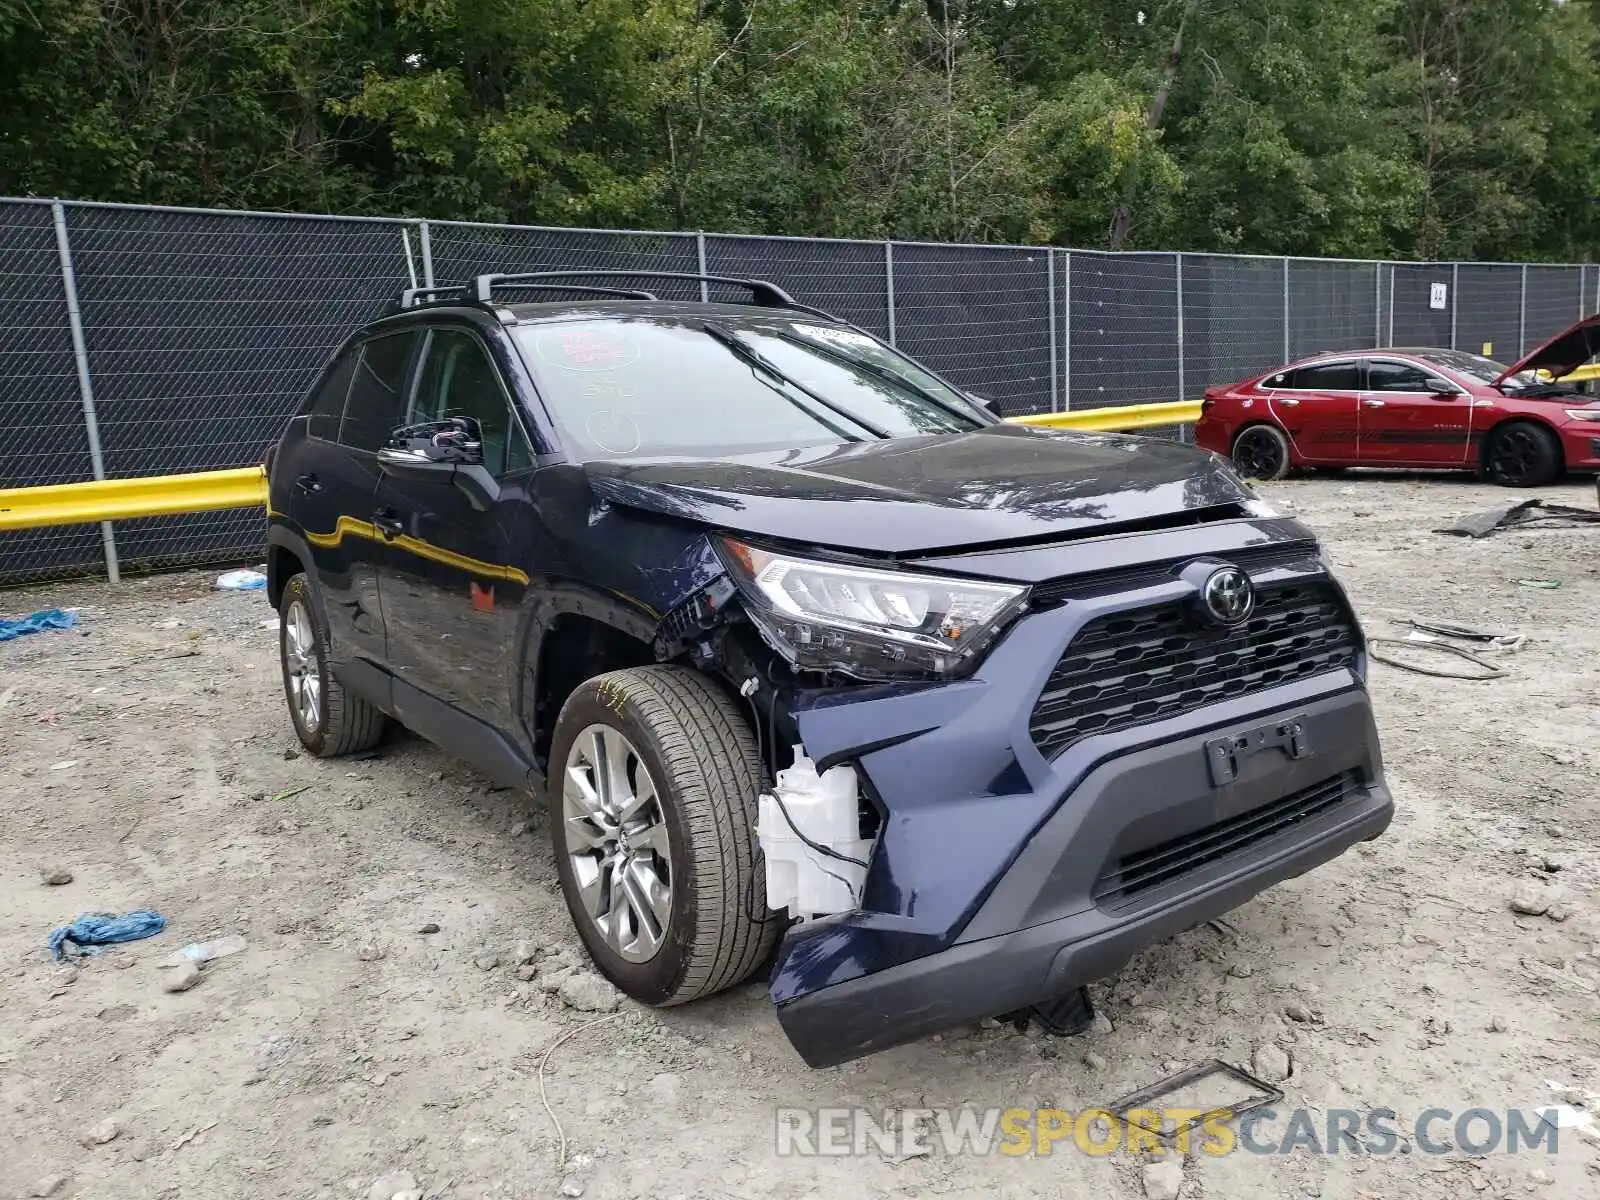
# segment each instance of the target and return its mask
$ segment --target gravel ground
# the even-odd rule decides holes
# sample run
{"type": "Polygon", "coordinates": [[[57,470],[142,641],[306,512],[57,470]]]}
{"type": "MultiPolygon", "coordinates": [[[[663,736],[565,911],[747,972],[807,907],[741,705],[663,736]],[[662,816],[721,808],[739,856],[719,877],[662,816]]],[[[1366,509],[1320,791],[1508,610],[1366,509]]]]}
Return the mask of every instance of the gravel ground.
{"type": "MultiPolygon", "coordinates": [[[[1460,478],[1355,475],[1271,485],[1265,493],[1319,530],[1372,635],[1395,635],[1397,617],[1425,615],[1513,629],[1529,639],[1488,683],[1436,679],[1375,665],[1371,679],[1399,816],[1387,837],[1145,953],[1094,992],[1108,1023],[1079,1040],[977,1026],[824,1072],[807,1070],[784,1041],[760,985],[663,1014],[621,1004],[586,975],[559,896],[542,821],[528,797],[495,788],[433,746],[402,735],[368,761],[321,762],[300,755],[283,708],[269,614],[259,595],[214,593],[211,572],[13,591],[0,598],[8,616],[55,604],[80,608],[82,627],[0,644],[0,1093],[11,1133],[0,1140],[0,1195],[250,1197],[808,1197],[1144,1197],[1178,1182],[1130,1157],[953,1155],[786,1159],[775,1152],[776,1106],[1095,1106],[1206,1058],[1289,1067],[1284,1108],[1394,1108],[1403,1132],[1425,1108],[1531,1108],[1599,1086],[1596,741],[1600,671],[1600,529],[1544,529],[1467,542],[1430,533],[1442,519],[1522,498],[1460,478]],[[169,918],[167,933],[59,972],[40,945],[45,931],[83,912],[152,908],[169,918]],[[208,965],[191,991],[169,992],[162,962],[181,944],[237,933],[248,947],[208,965]],[[1556,591],[1519,586],[1522,578],[1560,579],[1556,591]]],[[[1600,1157],[1588,1138],[1564,1129],[1559,1154],[1191,1155],[1181,1168],[1181,1196],[1347,1200],[1600,1195],[1600,1157]]],[[[1592,483],[1547,489],[1545,498],[1594,506],[1592,483]]]]}

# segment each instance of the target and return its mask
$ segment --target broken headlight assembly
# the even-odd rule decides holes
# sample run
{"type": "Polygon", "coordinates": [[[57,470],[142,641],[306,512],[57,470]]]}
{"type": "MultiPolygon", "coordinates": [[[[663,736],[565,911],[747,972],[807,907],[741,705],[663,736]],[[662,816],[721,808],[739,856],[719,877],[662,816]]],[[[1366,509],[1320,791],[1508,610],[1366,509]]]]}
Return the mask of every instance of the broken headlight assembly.
{"type": "Polygon", "coordinates": [[[743,595],[747,614],[788,661],[802,669],[837,671],[860,679],[953,678],[972,671],[984,650],[1025,607],[1028,589],[1018,585],[888,570],[804,558],[766,550],[729,538],[718,539],[720,554],[743,595]]]}

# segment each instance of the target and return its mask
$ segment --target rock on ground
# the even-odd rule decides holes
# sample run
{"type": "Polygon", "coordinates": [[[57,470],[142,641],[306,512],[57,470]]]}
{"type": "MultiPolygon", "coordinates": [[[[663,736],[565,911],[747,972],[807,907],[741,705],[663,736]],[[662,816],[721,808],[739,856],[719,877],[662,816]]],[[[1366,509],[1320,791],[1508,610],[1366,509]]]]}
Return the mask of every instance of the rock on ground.
{"type": "Polygon", "coordinates": [[[1143,1189],[1147,1200],[1176,1200],[1183,1182],[1183,1173],[1181,1161],[1170,1158],[1145,1165],[1142,1174],[1143,1189]]]}
{"type": "Polygon", "coordinates": [[[1512,911],[1521,915],[1536,916],[1544,914],[1551,907],[1552,897],[1549,889],[1542,885],[1529,883],[1519,887],[1510,899],[1509,904],[1512,911]]]}
{"type": "Polygon", "coordinates": [[[583,1011],[606,1013],[616,1011],[620,1004],[620,993],[608,982],[596,974],[586,971],[577,971],[562,979],[557,991],[559,998],[570,1007],[583,1011]]]}
{"type": "Polygon", "coordinates": [[[29,1194],[33,1197],[43,1198],[53,1196],[66,1183],[66,1176],[58,1174],[42,1176],[32,1186],[29,1194]]]}
{"type": "Polygon", "coordinates": [[[164,970],[163,986],[166,991],[175,993],[189,990],[199,982],[202,974],[200,966],[191,961],[185,960],[164,970]]]}
{"type": "Polygon", "coordinates": [[[48,886],[63,886],[73,882],[74,876],[72,871],[64,867],[52,867],[42,870],[41,875],[43,883],[48,886]]]}
{"type": "Polygon", "coordinates": [[[109,1118],[100,1122],[88,1130],[81,1139],[85,1145],[105,1145],[118,1137],[121,1131],[120,1124],[114,1119],[109,1118]]]}
{"type": "Polygon", "coordinates": [[[381,1176],[374,1180],[368,1192],[368,1200],[396,1200],[408,1193],[417,1193],[419,1189],[414,1175],[406,1171],[398,1171],[381,1176]]]}
{"type": "Polygon", "coordinates": [[[1288,1078],[1291,1072],[1291,1063],[1288,1053],[1275,1043],[1268,1042],[1258,1047],[1254,1053],[1252,1063],[1254,1073],[1262,1079],[1274,1083],[1282,1082],[1288,1078]]]}

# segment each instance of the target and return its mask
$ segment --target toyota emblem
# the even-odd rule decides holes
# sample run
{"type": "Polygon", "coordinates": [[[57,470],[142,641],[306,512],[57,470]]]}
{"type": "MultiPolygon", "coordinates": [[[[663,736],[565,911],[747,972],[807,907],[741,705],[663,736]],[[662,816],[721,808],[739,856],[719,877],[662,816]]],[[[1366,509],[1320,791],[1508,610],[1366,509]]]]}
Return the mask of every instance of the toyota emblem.
{"type": "Polygon", "coordinates": [[[1225,567],[1214,571],[1206,578],[1202,590],[1202,597],[1206,610],[1213,619],[1224,625],[1235,625],[1247,619],[1253,610],[1255,598],[1251,581],[1246,573],[1235,567],[1225,567]]]}

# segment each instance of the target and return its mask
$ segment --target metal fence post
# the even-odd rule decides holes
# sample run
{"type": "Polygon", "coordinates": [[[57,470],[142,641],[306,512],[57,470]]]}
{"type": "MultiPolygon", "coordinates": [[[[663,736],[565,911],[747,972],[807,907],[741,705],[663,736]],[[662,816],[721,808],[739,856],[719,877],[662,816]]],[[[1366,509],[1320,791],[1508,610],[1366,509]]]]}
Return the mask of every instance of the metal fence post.
{"type": "Polygon", "coordinates": [[[1292,358],[1290,310],[1290,258],[1284,257],[1282,265],[1282,316],[1283,338],[1283,361],[1287,362],[1292,358]]]}
{"type": "Polygon", "coordinates": [[[1519,334],[1519,343],[1518,358],[1526,353],[1527,347],[1527,264],[1522,264],[1520,272],[1519,334]]]}
{"type": "MultiPolygon", "coordinates": [[[[51,206],[70,332],[93,476],[98,481],[106,478],[84,333],[76,286],[75,273],[63,206],[58,200],[51,206]]],[[[116,584],[121,579],[112,523],[105,521],[100,523],[106,567],[109,581],[116,584]]]]}
{"type": "Polygon", "coordinates": [[[432,257],[431,246],[430,225],[426,219],[419,222],[419,239],[423,273],[424,286],[431,287],[435,286],[435,280],[432,257]]]}
{"type": "Polygon", "coordinates": [[[1183,256],[1182,252],[1176,252],[1175,257],[1176,291],[1176,310],[1177,366],[1178,394],[1176,399],[1181,402],[1187,399],[1185,364],[1185,342],[1183,256]]]}
{"type": "Polygon", "coordinates": [[[1450,346],[1452,350],[1457,349],[1457,335],[1458,323],[1457,319],[1459,303],[1459,263],[1453,263],[1452,268],[1451,288],[1449,300],[1450,314],[1450,346]]]}
{"type": "Polygon", "coordinates": [[[1059,412],[1059,370],[1057,328],[1057,307],[1055,277],[1055,249],[1046,248],[1048,299],[1050,374],[1050,409],[1052,413],[1059,412]]]}
{"type": "Polygon", "coordinates": [[[896,294],[894,270],[893,247],[892,241],[885,241],[884,246],[886,286],[886,298],[888,341],[891,346],[897,346],[896,307],[896,294]]]}
{"type": "Polygon", "coordinates": [[[1063,291],[1064,295],[1063,314],[1063,339],[1061,369],[1062,373],[1062,411],[1071,411],[1072,345],[1072,324],[1071,313],[1072,291],[1072,256],[1069,250],[1063,253],[1063,291]]]}
{"type": "MultiPolygon", "coordinates": [[[[696,233],[696,241],[698,272],[702,277],[707,274],[706,237],[703,231],[696,233]]],[[[705,304],[709,300],[708,285],[703,278],[699,283],[700,301],[705,304]]]]}
{"type": "Polygon", "coordinates": [[[1382,334],[1382,278],[1383,262],[1375,262],[1374,321],[1374,335],[1372,344],[1374,348],[1381,346],[1383,341],[1382,334]]]}
{"type": "Polygon", "coordinates": [[[1397,283],[1396,276],[1396,267],[1395,263],[1389,263],[1389,302],[1386,344],[1392,346],[1394,342],[1394,318],[1395,312],[1397,283]]]}

